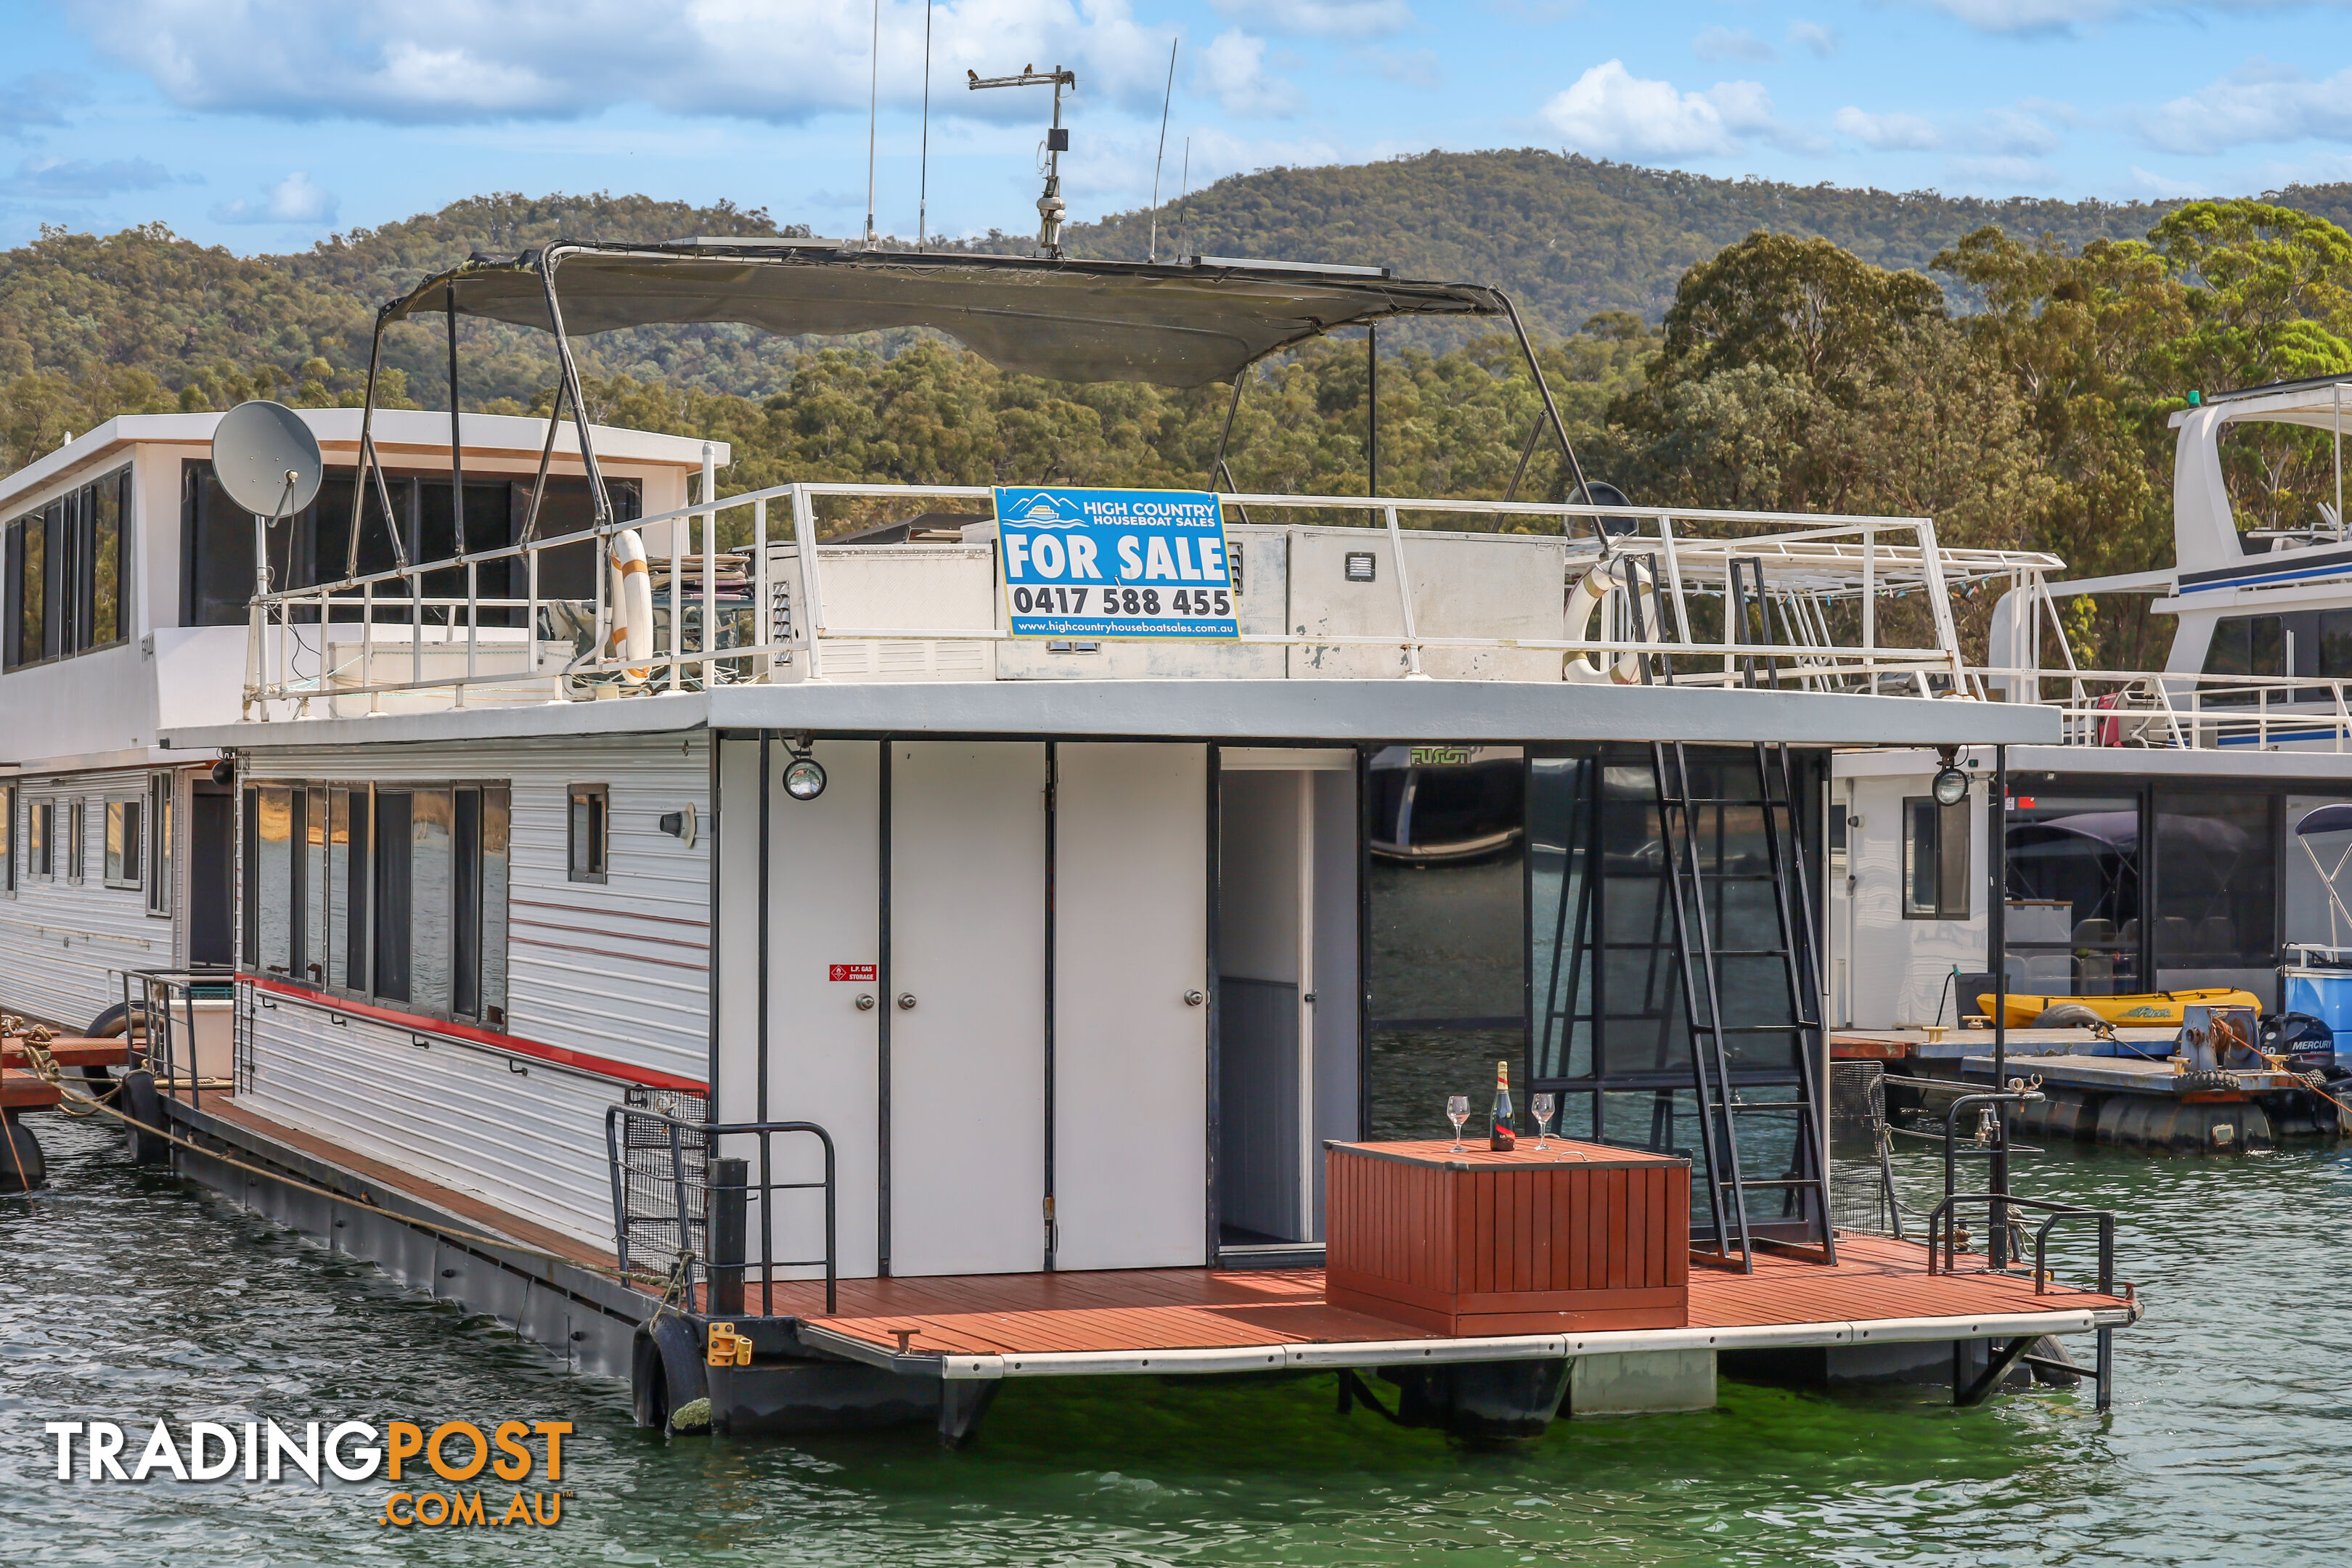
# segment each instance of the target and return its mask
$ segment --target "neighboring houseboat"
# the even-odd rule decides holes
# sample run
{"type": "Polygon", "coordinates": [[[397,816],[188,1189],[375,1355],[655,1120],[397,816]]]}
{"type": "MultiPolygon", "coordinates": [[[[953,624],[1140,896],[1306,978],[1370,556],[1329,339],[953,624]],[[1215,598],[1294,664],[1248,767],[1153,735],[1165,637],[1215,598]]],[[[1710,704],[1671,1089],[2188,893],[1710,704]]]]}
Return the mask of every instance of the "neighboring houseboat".
{"type": "MultiPolygon", "coordinates": [[[[0,1009],[68,1034],[121,1029],[126,971],[228,970],[234,960],[234,794],[216,750],[173,748],[163,730],[236,721],[247,677],[249,601],[255,589],[254,520],[229,505],[212,472],[210,445],[218,413],[119,416],[0,480],[0,1009]]],[[[390,410],[373,416],[385,489],[411,558],[432,561],[453,553],[448,416],[390,410]]],[[[270,531],[272,585],[289,588],[341,575],[362,414],[358,408],[301,411],[330,466],[317,504],[270,531]]],[[[467,524],[474,545],[512,542],[540,475],[546,422],[468,414],[462,422],[467,524]]],[[[624,515],[684,505],[688,479],[706,461],[703,443],[621,430],[595,432],[612,505],[624,515]]],[[[557,444],[541,487],[542,532],[571,531],[587,520],[587,479],[574,437],[557,444]]],[[[393,545],[376,505],[362,537],[361,564],[391,563],[393,545]]],[[[281,651],[316,675],[320,639],[314,626],[287,632],[281,651]]],[[[429,648],[444,626],[413,639],[429,648]]],[[[592,563],[563,567],[583,580],[592,563]]]]}
{"type": "MultiPolygon", "coordinates": [[[[248,721],[166,724],[168,742],[234,758],[241,871],[235,1089],[166,1097],[163,1114],[191,1142],[306,1184],[272,1186],[181,1147],[179,1168],[602,1371],[632,1376],[642,1421],[748,1431],[925,1418],[961,1441],[1005,1377],[1297,1369],[1386,1377],[1406,1418],[1485,1434],[1538,1432],[1556,1413],[1711,1405],[1718,1358],[1766,1355],[1826,1377],[1927,1371],[1973,1402],[2052,1333],[2106,1336],[2138,1315],[2112,1277],[2065,1288],[1990,1263],[1832,1227],[1818,954],[1819,800],[1834,747],[2037,744],[2059,733],[2047,710],[1968,700],[1948,590],[2043,561],[1940,549],[1927,520],[1692,513],[1526,501],[794,483],[625,514],[595,432],[582,430],[590,510],[572,531],[316,578],[257,599],[248,721]],[[1557,1098],[1553,1137],[1459,1156],[1441,1140],[1454,1096],[1485,1121],[1501,1061],[1516,1091],[1557,1098]],[[320,665],[278,659],[307,635],[343,650],[320,665]],[[596,567],[564,582],[551,559],[586,550],[596,567]]],[[[932,327],[1023,373],[1242,389],[1255,361],[1332,329],[1420,313],[1517,324],[1495,290],[1346,269],[1202,260],[1167,266],[868,252],[828,241],[698,241],[666,247],[560,246],[435,277],[383,310],[379,331],[466,312],[554,331],[571,408],[580,405],[565,330],[734,320],[788,333],[932,327]]]]}
{"type": "MultiPolygon", "coordinates": [[[[2329,896],[2326,874],[2352,839],[2322,808],[2352,800],[2352,556],[2336,506],[2323,505],[2307,528],[2242,531],[2225,486],[2221,442],[2232,425],[2289,424],[2340,433],[2343,385],[2325,379],[2209,396],[2175,415],[2175,563],[2097,581],[2053,581],[2051,572],[2022,572],[1996,608],[1985,693],[2059,715],[2061,741],[2008,750],[2008,795],[1997,799],[1990,749],[1842,752],[1830,784],[1832,1020],[1854,1031],[1853,1052],[1877,1052],[1869,1032],[1953,1028],[1937,1042],[1904,1040],[1898,1055],[1924,1071],[1959,1077],[1968,1058],[1990,1058],[1984,1037],[1955,1027],[1984,1008],[1993,847],[2005,838],[2007,989],[2054,1000],[2229,988],[2251,994],[2267,1016],[2290,1005],[2283,988],[2322,949],[2352,957],[2352,928],[2329,896]],[[2105,593],[2146,595],[2178,624],[2161,672],[2079,670],[2057,626],[2060,601],[2105,593]],[[1948,805],[1934,798],[1934,776],[1948,760],[1969,776],[1966,795],[1948,805]]],[[[2105,1141],[2230,1149],[2263,1146],[2273,1136],[2337,1131],[2336,1104],[2254,1061],[2240,1085],[2181,1084],[2168,1063],[2169,1027],[2140,1039],[2096,1043],[2075,1031],[2010,1046],[2070,1059],[2027,1064],[2053,1074],[2044,1120],[2105,1141]],[[2148,1092],[2184,1105],[2151,1122],[2129,1103],[2148,1092]]],[[[2325,1049],[2295,1063],[2296,1073],[2324,1069],[2325,1049]]],[[[2352,1037],[2336,1048],[2352,1068],[2352,1037]]]]}

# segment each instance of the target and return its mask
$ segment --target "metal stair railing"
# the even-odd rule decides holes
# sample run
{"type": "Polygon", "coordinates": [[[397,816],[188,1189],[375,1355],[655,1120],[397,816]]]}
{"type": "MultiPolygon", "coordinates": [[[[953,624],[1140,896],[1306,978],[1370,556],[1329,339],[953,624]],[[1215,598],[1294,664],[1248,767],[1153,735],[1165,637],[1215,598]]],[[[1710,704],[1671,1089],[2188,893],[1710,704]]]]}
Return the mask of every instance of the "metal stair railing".
{"type": "Polygon", "coordinates": [[[698,1281],[704,1287],[705,1310],[741,1312],[743,1283],[752,1270],[742,1221],[751,1194],[760,1194],[761,1234],[756,1265],[761,1285],[761,1310],[750,1316],[785,1316],[774,1311],[775,1270],[823,1267],[827,1315],[838,1310],[835,1142],[821,1125],[802,1120],[709,1124],[621,1103],[606,1111],[606,1132],[619,1268],[629,1276],[632,1236],[675,1227],[681,1281],[690,1308],[698,1281]],[[822,1190],[824,1241],[821,1258],[776,1258],[771,1192],[822,1190]],[[771,1142],[776,1134],[813,1136],[823,1147],[824,1176],[818,1181],[774,1181],[771,1142]],[[759,1180],[751,1180],[746,1161],[718,1156],[721,1139],[757,1137],[759,1180]],[[640,1184],[668,1188],[659,1204],[635,1202],[640,1184]],[[652,1162],[631,1163],[631,1152],[653,1154],[652,1162]]]}

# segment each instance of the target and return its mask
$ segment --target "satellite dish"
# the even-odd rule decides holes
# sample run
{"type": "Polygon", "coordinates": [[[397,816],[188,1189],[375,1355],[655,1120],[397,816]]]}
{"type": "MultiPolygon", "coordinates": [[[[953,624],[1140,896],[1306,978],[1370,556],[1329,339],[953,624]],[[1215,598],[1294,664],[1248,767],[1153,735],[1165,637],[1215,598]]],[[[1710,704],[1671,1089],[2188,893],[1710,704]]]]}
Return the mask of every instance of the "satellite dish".
{"type": "MultiPolygon", "coordinates": [[[[1619,488],[1606,481],[1595,480],[1575,488],[1567,498],[1569,504],[1587,504],[1598,506],[1632,506],[1631,499],[1619,488]]],[[[1606,535],[1616,536],[1633,533],[1636,529],[1636,521],[1631,517],[1612,516],[1597,519],[1601,531],[1606,535]]]]}
{"type": "Polygon", "coordinates": [[[316,438],[297,413],[274,401],[256,400],[241,404],[222,416],[212,440],[212,455],[215,476],[231,500],[245,511],[273,519],[287,517],[308,508],[318,496],[323,475],[323,460],[316,438]]]}

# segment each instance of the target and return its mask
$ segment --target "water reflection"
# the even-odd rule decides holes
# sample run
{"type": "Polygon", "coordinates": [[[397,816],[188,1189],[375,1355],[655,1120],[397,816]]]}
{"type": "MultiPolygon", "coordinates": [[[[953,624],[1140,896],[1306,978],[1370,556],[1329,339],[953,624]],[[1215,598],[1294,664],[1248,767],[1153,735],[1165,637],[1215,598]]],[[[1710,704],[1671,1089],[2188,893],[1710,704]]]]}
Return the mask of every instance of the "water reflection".
{"type": "MultiPolygon", "coordinates": [[[[657,1564],[771,1562],[821,1564],[1520,1563],[1645,1564],[2317,1563],[2338,1561],[2331,1521],[2352,1497],[2339,1258],[2352,1237],[2352,1160],[2336,1152],[2223,1163],[2054,1151],[2023,1182],[2122,1209],[2122,1269],[2151,1301],[2151,1321],[2119,1339],[2119,1406],[2104,1423],[2074,1394],[2045,1392],[1963,1413],[1926,1391],[1842,1399],[1727,1384],[1720,1409],[1702,1415],[1565,1424],[1528,1450],[1486,1454],[1334,1410],[1328,1379],[1010,1384],[974,1451],[947,1455],[920,1429],[795,1443],[657,1439],[627,1427],[625,1390],[578,1377],[491,1325],[418,1300],[211,1196],[126,1166],[110,1133],[42,1121],[58,1185],[35,1200],[2,1200],[0,1441],[11,1484],[0,1489],[0,1561],[122,1563],[585,1561],[657,1564]],[[407,1535],[375,1525],[384,1485],[59,1485],[43,1419],[309,1419],[346,1411],[371,1415],[569,1417],[575,1497],[552,1542],[486,1531],[407,1535]]],[[[1905,1152],[1901,1177],[1914,1203],[1936,1182],[1933,1155],[1905,1152]]]]}

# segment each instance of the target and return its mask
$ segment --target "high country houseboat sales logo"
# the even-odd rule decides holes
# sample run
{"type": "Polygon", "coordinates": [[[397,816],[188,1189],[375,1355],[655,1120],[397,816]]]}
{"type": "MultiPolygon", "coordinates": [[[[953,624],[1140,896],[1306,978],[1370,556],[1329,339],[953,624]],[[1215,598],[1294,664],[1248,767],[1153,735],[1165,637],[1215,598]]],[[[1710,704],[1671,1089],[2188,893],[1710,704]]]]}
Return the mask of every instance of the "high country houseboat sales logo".
{"type": "Polygon", "coordinates": [[[494,1423],[388,1421],[382,1428],[362,1421],[307,1422],[299,1436],[274,1421],[152,1423],[142,1446],[122,1425],[105,1421],[48,1421],[44,1430],[55,1442],[56,1479],[68,1482],[144,1482],[163,1475],[181,1481],[218,1481],[239,1476],[247,1481],[367,1482],[380,1479],[396,1487],[383,1497],[379,1526],[404,1528],[461,1526],[551,1528],[560,1523],[572,1489],[562,1489],[563,1439],[574,1430],[572,1422],[508,1420],[494,1423]]]}

